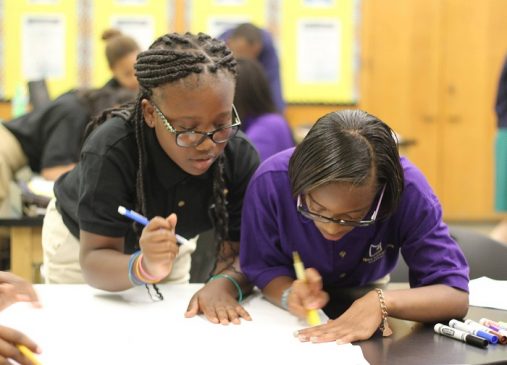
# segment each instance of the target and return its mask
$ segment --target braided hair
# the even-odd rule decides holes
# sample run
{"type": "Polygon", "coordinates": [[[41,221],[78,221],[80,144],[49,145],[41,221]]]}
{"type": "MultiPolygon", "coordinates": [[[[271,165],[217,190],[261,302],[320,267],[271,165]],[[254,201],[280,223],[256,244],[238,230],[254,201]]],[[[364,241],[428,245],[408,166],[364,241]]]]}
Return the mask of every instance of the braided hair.
{"type": "MultiPolygon", "coordinates": [[[[148,217],[150,208],[145,196],[149,182],[145,178],[145,172],[147,168],[146,147],[144,132],[144,120],[142,108],[142,100],[150,98],[153,94],[153,89],[185,78],[193,74],[211,73],[215,74],[219,71],[225,71],[236,77],[236,61],[232,54],[223,41],[212,38],[206,34],[200,33],[196,35],[189,33],[184,34],[172,33],[160,37],[145,51],[138,54],[135,66],[136,74],[139,83],[140,91],[133,105],[124,106],[121,110],[109,110],[97,119],[93,123],[87,131],[88,136],[96,126],[102,123],[112,114],[123,115],[127,112],[128,118],[123,118],[134,127],[138,153],[138,168],[136,178],[136,210],[148,217]]],[[[234,256],[222,254],[231,250],[224,247],[228,236],[228,216],[226,206],[226,196],[225,181],[223,176],[224,158],[222,154],[214,165],[214,173],[213,193],[214,203],[212,213],[215,229],[215,237],[217,244],[217,261],[234,260],[234,256]]],[[[136,226],[136,234],[140,236],[141,227],[136,226]]]]}

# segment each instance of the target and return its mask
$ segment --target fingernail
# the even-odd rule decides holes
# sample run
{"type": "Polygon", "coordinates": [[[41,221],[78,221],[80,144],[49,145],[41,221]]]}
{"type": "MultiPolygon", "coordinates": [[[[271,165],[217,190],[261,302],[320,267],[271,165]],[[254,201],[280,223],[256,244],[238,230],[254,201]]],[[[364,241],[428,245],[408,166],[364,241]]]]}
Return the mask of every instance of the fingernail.
{"type": "Polygon", "coordinates": [[[301,342],[307,342],[308,340],[308,338],[307,337],[303,335],[299,335],[298,338],[301,342]]]}
{"type": "Polygon", "coordinates": [[[311,336],[310,339],[311,342],[314,343],[318,342],[318,337],[316,336],[311,336]]]}
{"type": "Polygon", "coordinates": [[[341,345],[345,344],[346,343],[341,340],[339,338],[337,341],[336,339],[336,344],[341,345]]]}
{"type": "Polygon", "coordinates": [[[293,332],[293,336],[296,337],[300,336],[299,335],[299,330],[298,332],[297,330],[293,332]]]}

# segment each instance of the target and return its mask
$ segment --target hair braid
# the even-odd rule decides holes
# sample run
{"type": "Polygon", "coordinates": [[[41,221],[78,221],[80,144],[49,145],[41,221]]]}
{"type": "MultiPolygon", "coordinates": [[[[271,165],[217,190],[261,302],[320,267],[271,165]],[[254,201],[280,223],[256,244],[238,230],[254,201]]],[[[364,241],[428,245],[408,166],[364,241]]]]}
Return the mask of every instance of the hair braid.
{"type": "Polygon", "coordinates": [[[205,72],[215,73],[221,69],[229,71],[232,75],[236,75],[236,62],[231,52],[222,41],[212,38],[206,34],[200,33],[196,36],[189,33],[183,35],[172,33],[160,37],[153,43],[149,49],[139,54],[135,66],[137,78],[141,88],[150,97],[154,88],[184,78],[193,73],[197,74],[205,72]]]}
{"type": "Polygon", "coordinates": [[[222,155],[218,159],[214,169],[214,178],[213,189],[214,205],[212,213],[214,219],[216,250],[216,260],[212,269],[210,275],[214,274],[217,267],[217,262],[221,263],[220,272],[230,267],[233,263],[235,258],[239,252],[237,247],[231,245],[227,245],[228,241],[228,213],[226,203],[227,191],[224,176],[224,156],[222,155]]]}

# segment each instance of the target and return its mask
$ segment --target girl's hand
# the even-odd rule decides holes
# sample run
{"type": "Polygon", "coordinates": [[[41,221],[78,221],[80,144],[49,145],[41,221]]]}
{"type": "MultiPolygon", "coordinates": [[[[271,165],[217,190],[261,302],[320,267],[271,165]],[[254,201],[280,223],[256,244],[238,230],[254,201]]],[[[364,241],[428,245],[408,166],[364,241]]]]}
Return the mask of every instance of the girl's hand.
{"type": "Polygon", "coordinates": [[[236,298],[237,294],[237,290],[229,280],[225,278],[220,278],[209,282],[195,294],[191,299],[185,315],[187,318],[195,316],[196,314],[203,313],[209,321],[213,323],[226,325],[231,322],[235,324],[240,324],[240,318],[251,321],[249,313],[239,304],[236,298]]]}
{"type": "Polygon", "coordinates": [[[364,296],[356,300],[347,311],[344,312],[341,316],[334,320],[330,320],[325,324],[297,331],[295,334],[301,341],[324,342],[335,341],[340,344],[369,339],[375,333],[379,327],[382,319],[382,315],[378,296],[375,291],[370,291],[364,296]]]}
{"type": "Polygon", "coordinates": [[[293,282],[291,291],[287,299],[287,303],[289,312],[301,318],[305,318],[309,309],[321,309],[327,304],[329,297],[327,293],[322,290],[322,279],[319,273],[313,268],[305,269],[306,281],[298,280],[293,282]]]}
{"type": "Polygon", "coordinates": [[[39,347],[29,338],[20,332],[10,328],[2,326],[0,326],[0,364],[13,364],[8,360],[11,359],[22,365],[35,365],[30,360],[19,351],[16,345],[20,344],[25,346],[35,353],[40,353],[41,351],[39,347]]]}
{"type": "Polygon", "coordinates": [[[155,277],[164,278],[170,274],[174,260],[179,251],[179,247],[176,240],[175,231],[177,220],[176,214],[170,214],[167,218],[157,217],[153,218],[143,230],[140,240],[140,245],[143,255],[143,260],[142,264],[144,269],[151,275],[155,277]]]}
{"type": "Polygon", "coordinates": [[[18,301],[32,302],[34,306],[40,306],[40,304],[36,293],[31,284],[25,280],[11,273],[0,271],[0,310],[1,310],[18,301]]]}

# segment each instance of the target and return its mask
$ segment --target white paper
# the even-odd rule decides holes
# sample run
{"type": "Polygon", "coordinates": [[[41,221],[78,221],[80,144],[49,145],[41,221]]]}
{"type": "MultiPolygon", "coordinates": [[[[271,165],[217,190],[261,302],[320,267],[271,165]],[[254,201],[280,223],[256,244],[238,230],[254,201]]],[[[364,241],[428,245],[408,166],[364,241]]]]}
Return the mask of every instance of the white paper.
{"type": "Polygon", "coordinates": [[[30,0],[27,2],[31,5],[43,5],[41,4],[48,5],[53,5],[57,4],[60,0],[30,0]]]}
{"type": "Polygon", "coordinates": [[[507,310],[507,292],[507,281],[494,280],[487,277],[481,277],[476,279],[470,280],[469,287],[470,292],[469,299],[470,306],[474,306],[507,310]]]}
{"type": "Polygon", "coordinates": [[[116,4],[124,6],[134,5],[135,6],[141,6],[146,5],[148,4],[148,0],[115,0],[116,4]]]}
{"type": "Polygon", "coordinates": [[[334,6],[334,0],[302,0],[304,6],[315,7],[331,7],[333,4],[334,6]]]}
{"type": "Polygon", "coordinates": [[[335,83],[339,81],[341,37],[341,23],[336,20],[301,20],[298,24],[297,47],[297,78],[300,83],[335,83]]]}
{"type": "Polygon", "coordinates": [[[246,2],[246,0],[214,0],[215,5],[218,6],[240,6],[245,4],[246,2]]]}
{"type": "Polygon", "coordinates": [[[251,19],[247,17],[226,17],[228,18],[220,17],[210,17],[208,20],[208,27],[207,34],[213,37],[218,37],[227,30],[235,28],[239,24],[251,22],[251,19]]]}
{"type": "Polygon", "coordinates": [[[111,17],[111,26],[120,30],[121,32],[134,38],[142,50],[148,49],[155,39],[155,23],[152,16],[115,16],[111,17]]]}
{"type": "Polygon", "coordinates": [[[32,80],[52,78],[63,78],[65,75],[65,33],[66,29],[65,24],[65,20],[63,16],[55,14],[56,15],[28,15],[23,17],[22,26],[22,62],[23,78],[27,80],[32,80]]]}
{"type": "Polygon", "coordinates": [[[124,292],[112,293],[95,290],[86,285],[35,285],[43,307],[38,309],[26,303],[15,304],[0,314],[0,323],[22,330],[39,344],[44,352],[38,356],[43,364],[59,365],[120,364],[124,365],[153,364],[169,364],[178,359],[190,364],[218,364],[239,363],[243,365],[276,364],[321,364],[334,363],[360,365],[368,364],[359,346],[350,344],[338,345],[333,342],[320,344],[302,343],[293,337],[293,332],[303,327],[294,316],[266,301],[259,295],[246,299],[245,306],[254,320],[227,326],[212,324],[201,316],[188,319],[183,316],[190,298],[201,285],[164,285],[159,286],[165,301],[152,302],[144,287],[137,287],[124,292]]]}

